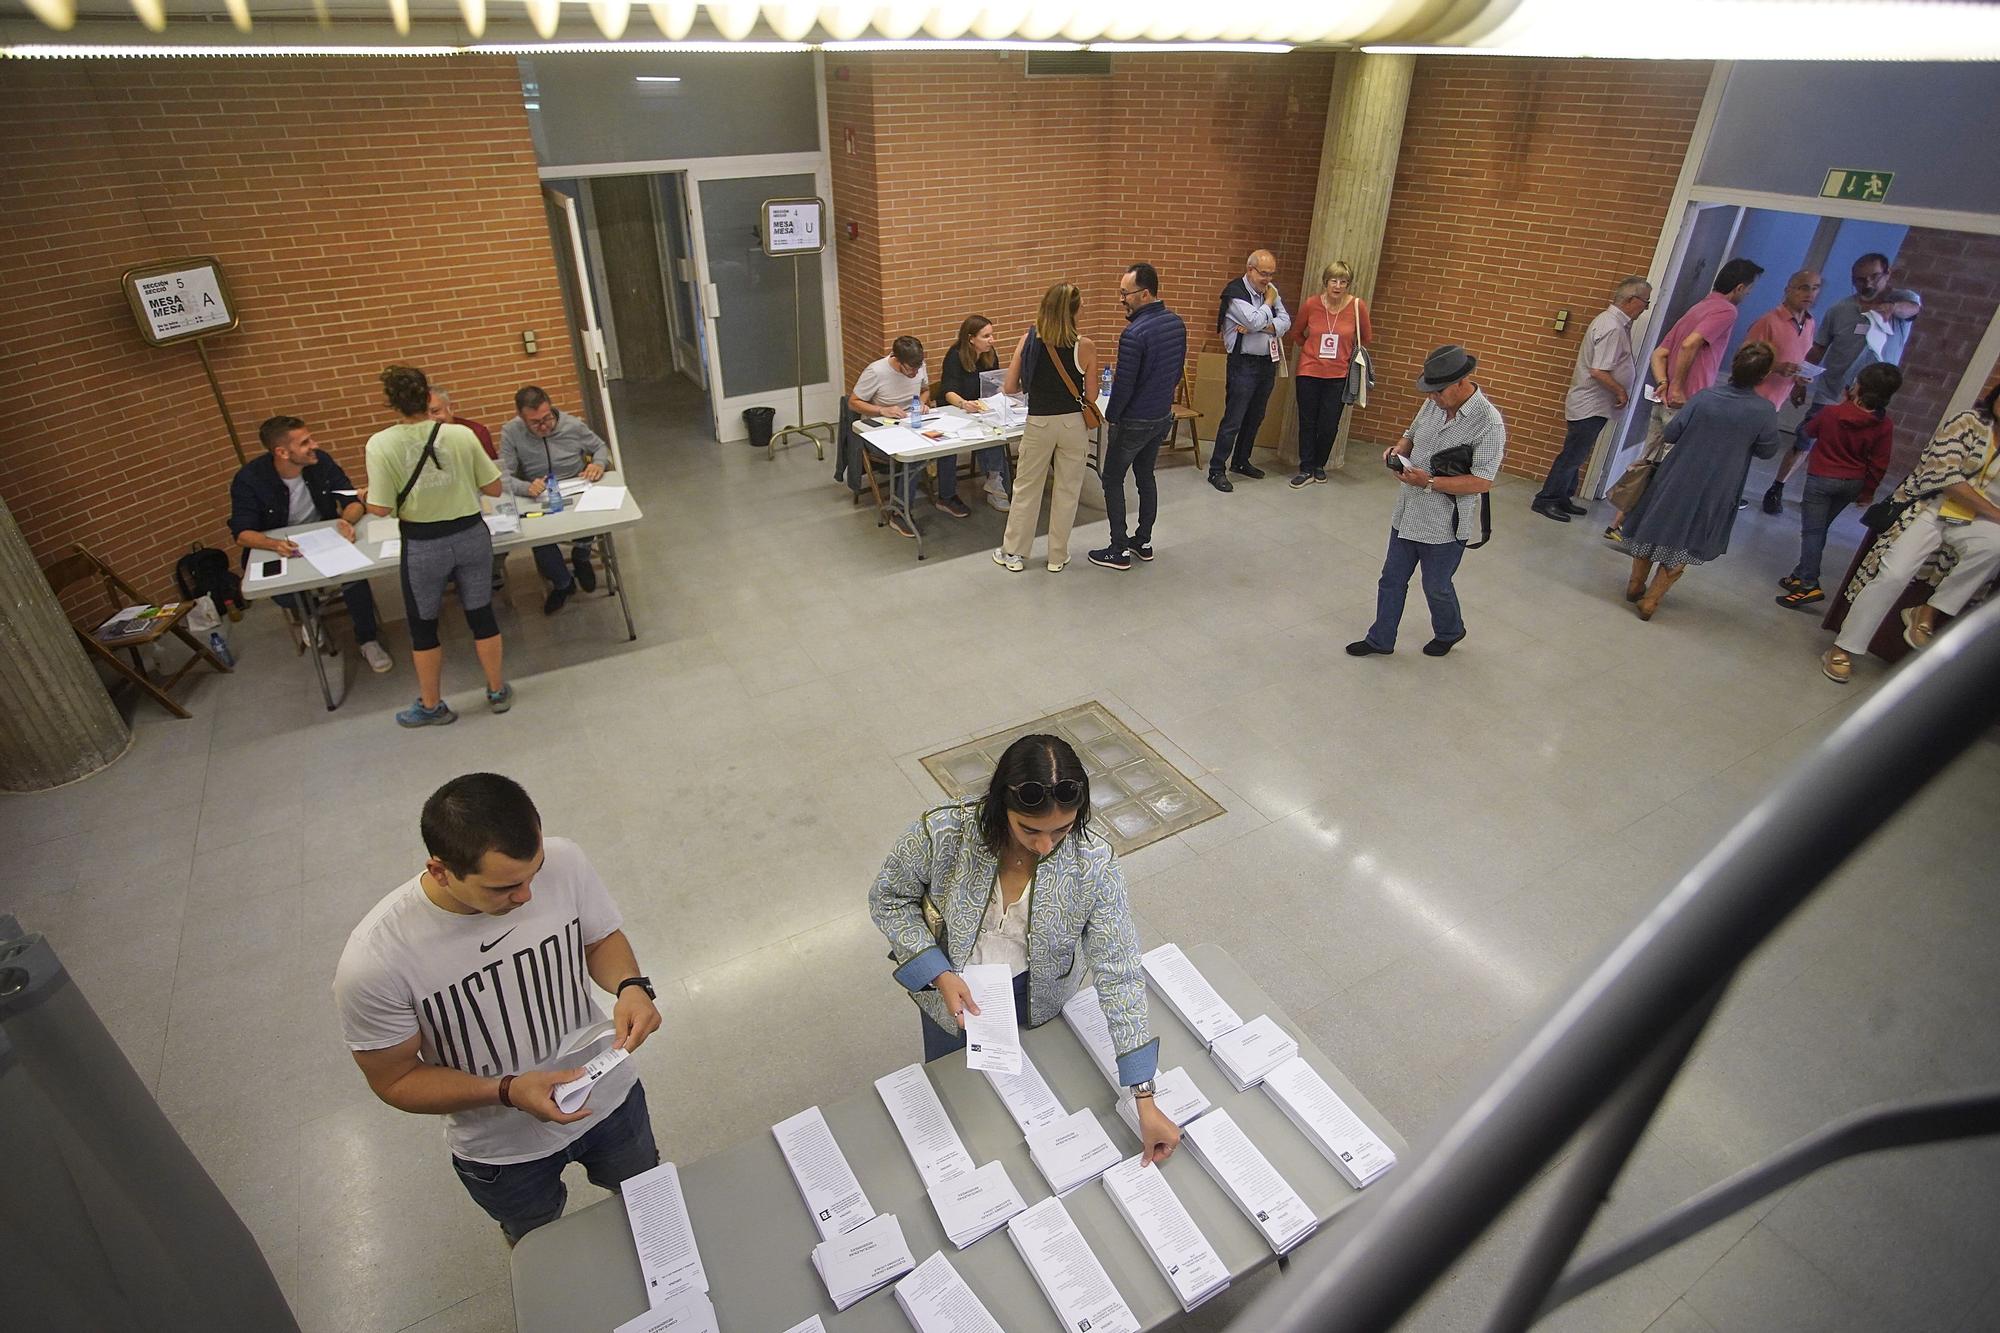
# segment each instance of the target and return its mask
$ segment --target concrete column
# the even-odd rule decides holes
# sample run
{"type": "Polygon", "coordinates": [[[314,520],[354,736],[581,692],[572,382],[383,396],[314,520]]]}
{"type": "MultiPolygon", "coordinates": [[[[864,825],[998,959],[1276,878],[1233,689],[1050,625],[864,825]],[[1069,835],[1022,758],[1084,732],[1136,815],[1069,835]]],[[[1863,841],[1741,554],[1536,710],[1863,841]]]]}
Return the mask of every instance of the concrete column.
{"type": "Polygon", "coordinates": [[[122,756],[130,742],[130,733],[51,590],[4,500],[0,497],[0,790],[26,792],[56,787],[91,774],[122,756]]]}
{"type": "MultiPolygon", "coordinates": [[[[1356,270],[1352,291],[1372,304],[1415,61],[1413,56],[1347,53],[1337,58],[1325,132],[1312,226],[1307,252],[1304,284],[1292,304],[1297,312],[1306,298],[1321,291],[1319,275],[1326,265],[1340,258],[1356,270]]],[[[1296,396],[1285,402],[1285,452],[1297,459],[1296,396]]],[[[1331,462],[1335,468],[1344,466],[1347,436],[1356,414],[1346,414],[1331,462]]]]}

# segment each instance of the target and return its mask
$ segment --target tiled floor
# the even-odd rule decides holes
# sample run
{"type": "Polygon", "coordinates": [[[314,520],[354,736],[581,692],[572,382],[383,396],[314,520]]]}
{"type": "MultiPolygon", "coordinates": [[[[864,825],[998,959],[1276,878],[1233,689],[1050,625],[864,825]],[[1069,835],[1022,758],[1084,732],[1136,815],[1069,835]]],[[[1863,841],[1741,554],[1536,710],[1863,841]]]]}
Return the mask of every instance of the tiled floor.
{"type": "MultiPolygon", "coordinates": [[[[1339,649],[1367,626],[1393,482],[1370,466],[1297,493],[1275,478],[1217,496],[1184,461],[1164,473],[1158,561],[1129,572],[1004,573],[989,560],[1000,516],[926,514],[928,561],[874,523],[803,449],[781,456],[704,442],[688,402],[626,395],[624,456],[648,522],[622,542],[642,637],[630,645],[601,594],[544,621],[528,560],[517,555],[503,621],[519,705],[505,718],[479,711],[463,627],[448,624],[448,685],[465,716],[451,728],[404,734],[389,719],[414,689],[399,629],[395,675],[357,678],[348,706],[329,716],[265,607],[239,626],[240,672],[196,685],[187,723],[143,710],[131,755],[72,790],[0,800],[9,862],[0,904],[51,935],[132,1060],[260,1240],[306,1328],[334,1333],[509,1329],[505,1248],[455,1182],[435,1125],[375,1102],[337,1039],[327,984],[344,937],[367,907],[420,865],[415,821],[422,797],[448,775],[493,767],[525,781],[553,830],[579,839],[615,889],[668,1021],[639,1055],[665,1151],[689,1161],[915,1057],[919,1035],[864,912],[865,890],[894,834],[939,795],[921,756],[1095,698],[1226,808],[1124,860],[1145,941],[1216,942],[1236,952],[1412,1141],[1471,1088],[1501,1045],[1772,780],[1848,714],[1883,675],[1873,663],[1844,691],[1819,678],[1817,621],[1771,605],[1796,522],[1745,513],[1730,556],[1685,578],[1650,625],[1619,600],[1624,565],[1586,520],[1563,527],[1529,514],[1521,482],[1500,489],[1494,545],[1468,556],[1460,580],[1472,637],[1448,658],[1347,659],[1339,649]]],[[[2000,749],[1984,743],[1769,944],[1733,994],[1612,1201],[1604,1234],[1629,1226],[1828,1119],[1877,1100],[2000,1079],[2000,917],[1990,848],[2000,749]]],[[[1549,1322],[1596,1331],[1981,1330],[1999,1326],[2000,1144],[1895,1153],[1833,1169],[1686,1244],[1549,1322]]],[[[1519,1208],[1408,1321],[1420,1329],[1474,1329],[1524,1232],[1519,1208]]],[[[1194,1321],[1215,1329],[1265,1283],[1252,1281],[1194,1321]]],[[[1844,566],[1856,529],[1844,522],[1829,561],[1844,566]]]]}

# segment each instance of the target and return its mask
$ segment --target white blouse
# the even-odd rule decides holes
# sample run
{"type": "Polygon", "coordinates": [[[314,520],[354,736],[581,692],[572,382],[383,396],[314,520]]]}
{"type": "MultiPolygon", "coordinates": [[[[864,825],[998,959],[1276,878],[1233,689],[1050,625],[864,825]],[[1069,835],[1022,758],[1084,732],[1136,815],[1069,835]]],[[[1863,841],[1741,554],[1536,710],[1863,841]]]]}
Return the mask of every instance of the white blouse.
{"type": "Polygon", "coordinates": [[[1011,906],[1002,909],[1003,894],[997,876],[992,887],[979,935],[968,961],[969,965],[1007,964],[1014,976],[1028,971],[1029,900],[1032,893],[1032,881],[1011,906]]]}

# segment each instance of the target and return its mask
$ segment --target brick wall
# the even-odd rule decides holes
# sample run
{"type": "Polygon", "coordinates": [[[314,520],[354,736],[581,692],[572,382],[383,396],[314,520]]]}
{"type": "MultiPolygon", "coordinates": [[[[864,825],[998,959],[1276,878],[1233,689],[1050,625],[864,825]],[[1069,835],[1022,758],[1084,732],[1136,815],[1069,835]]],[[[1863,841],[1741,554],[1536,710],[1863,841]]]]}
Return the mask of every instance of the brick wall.
{"type": "Polygon", "coordinates": [[[2000,237],[1911,227],[1896,255],[1895,282],[1923,295],[1924,311],[1913,327],[1901,363],[1906,378],[1889,410],[1897,425],[1895,452],[1889,476],[1894,480],[1907,472],[1942,420],[1945,409],[2000,302],[2000,237]]]}
{"type": "Polygon", "coordinates": [[[190,255],[218,256],[242,316],[241,328],[209,342],[216,371],[251,456],[258,422],[279,411],[301,416],[358,481],[366,437],[390,419],[374,377],[391,359],[418,363],[452,388],[461,412],[499,426],[519,384],[534,379],[571,404],[577,387],[514,60],[463,57],[452,60],[208,60],[8,63],[0,82],[0,281],[18,299],[0,330],[0,384],[15,415],[0,443],[0,484],[35,553],[46,560],[73,541],[89,545],[149,594],[169,589],[173,561],[194,541],[226,546],[227,485],[237,463],[192,347],[154,349],[141,342],[117,279],[127,266],[190,255]],[[539,333],[541,354],[523,355],[520,331],[539,333]]]}

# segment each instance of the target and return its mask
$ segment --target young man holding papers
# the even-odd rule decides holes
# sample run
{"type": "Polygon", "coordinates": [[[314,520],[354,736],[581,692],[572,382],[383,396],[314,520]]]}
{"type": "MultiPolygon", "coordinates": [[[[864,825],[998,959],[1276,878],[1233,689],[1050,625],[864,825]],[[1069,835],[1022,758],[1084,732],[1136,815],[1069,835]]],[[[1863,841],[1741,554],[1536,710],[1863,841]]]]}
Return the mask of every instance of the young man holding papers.
{"type": "Polygon", "coordinates": [[[1015,741],[1000,758],[985,797],[931,810],[899,837],[870,892],[871,916],[890,942],[896,977],[920,1006],[926,1060],[937,1059],[965,1046],[964,1021],[981,1010],[960,970],[975,965],[1005,964],[1013,973],[1015,1007],[1029,1028],[1055,1019],[1088,970],[1093,976],[1115,1051],[1118,1081],[1138,1098],[1143,1148],[1149,1161],[1163,1161],[1179,1143],[1179,1129],[1154,1105],[1152,1081],[1158,1065],[1158,1044],[1151,1034],[1137,938],[1120,870],[1108,843],[1088,829],[1089,793],[1086,771],[1068,742],[1051,735],[1028,735],[1015,741]]]}

